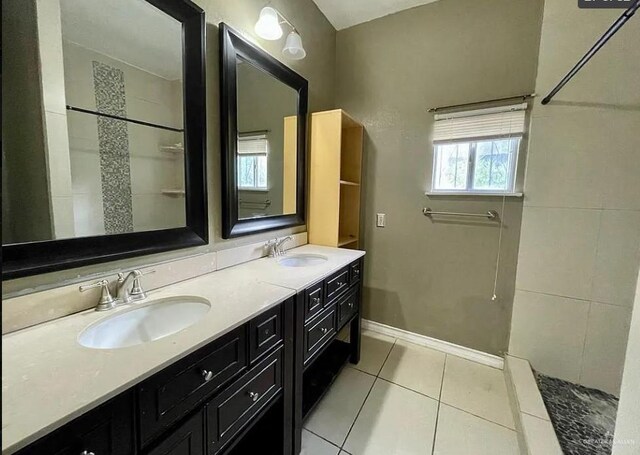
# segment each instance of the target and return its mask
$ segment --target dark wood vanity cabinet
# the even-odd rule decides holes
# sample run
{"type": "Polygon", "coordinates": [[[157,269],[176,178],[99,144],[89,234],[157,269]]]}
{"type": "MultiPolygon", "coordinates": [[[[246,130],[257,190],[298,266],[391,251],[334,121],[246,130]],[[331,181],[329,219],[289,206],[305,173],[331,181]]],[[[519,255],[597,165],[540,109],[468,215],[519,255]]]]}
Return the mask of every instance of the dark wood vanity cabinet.
{"type": "Polygon", "coordinates": [[[263,312],[247,322],[172,364],[135,386],[19,451],[18,455],[242,455],[248,453],[296,455],[301,451],[302,420],[324,394],[346,361],[358,363],[360,348],[360,297],[362,293],[362,257],[280,304],[263,312]],[[350,323],[349,343],[336,339],[337,333],[350,323]]]}
{"type": "Polygon", "coordinates": [[[104,454],[117,455],[129,455],[135,453],[134,414],[134,391],[130,390],[99,406],[68,424],[39,440],[20,451],[18,455],[100,455],[104,454]]]}

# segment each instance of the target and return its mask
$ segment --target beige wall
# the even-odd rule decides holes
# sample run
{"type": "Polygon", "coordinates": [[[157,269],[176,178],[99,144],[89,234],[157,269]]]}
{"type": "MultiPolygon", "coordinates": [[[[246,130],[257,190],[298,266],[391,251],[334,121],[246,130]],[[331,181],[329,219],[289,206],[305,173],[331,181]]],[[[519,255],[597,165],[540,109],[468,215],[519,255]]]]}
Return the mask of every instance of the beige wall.
{"type": "Polygon", "coordinates": [[[614,439],[614,446],[613,455],[633,455],[640,452],[640,409],[637,405],[640,401],[640,349],[640,273],[636,284],[635,301],[629,334],[620,394],[614,439]]]}
{"type": "MultiPolygon", "coordinates": [[[[634,290],[640,259],[640,137],[640,89],[637,76],[640,70],[639,29],[636,19],[617,34],[547,106],[541,106],[539,98],[533,110],[525,190],[525,197],[510,345],[510,353],[529,359],[533,367],[543,373],[617,394],[619,390],[634,290]]],[[[546,0],[545,4],[536,92],[546,94],[620,14],[620,10],[579,10],[575,3],[562,0],[546,0]]]]}
{"type": "Polygon", "coordinates": [[[481,197],[425,197],[432,159],[432,145],[429,140],[433,118],[427,108],[529,93],[534,89],[542,0],[442,0],[431,4],[398,13],[338,32],[337,43],[337,104],[365,125],[364,247],[367,251],[364,316],[375,321],[495,354],[507,349],[522,203],[520,199],[507,199],[503,214],[504,230],[497,301],[491,302],[499,231],[497,223],[456,219],[446,222],[431,221],[422,215],[421,208],[429,206],[436,210],[482,212],[493,209],[502,211],[501,198],[481,197]],[[387,228],[375,228],[375,216],[378,212],[387,214],[387,228]]]}
{"type": "Polygon", "coordinates": [[[31,292],[35,289],[42,289],[80,280],[89,275],[98,276],[112,271],[205,252],[226,249],[296,232],[305,231],[304,227],[280,230],[228,241],[221,239],[220,152],[219,81],[219,52],[218,23],[223,21],[245,34],[309,81],[309,111],[325,110],[334,107],[335,63],[335,30],[311,0],[277,0],[272,2],[297,28],[303,39],[308,56],[302,61],[283,60],[281,51],[285,41],[269,42],[256,38],[253,28],[264,2],[260,0],[196,0],[206,13],[207,95],[207,174],[209,197],[210,244],[207,246],[136,258],[3,282],[3,297],[31,292]]]}

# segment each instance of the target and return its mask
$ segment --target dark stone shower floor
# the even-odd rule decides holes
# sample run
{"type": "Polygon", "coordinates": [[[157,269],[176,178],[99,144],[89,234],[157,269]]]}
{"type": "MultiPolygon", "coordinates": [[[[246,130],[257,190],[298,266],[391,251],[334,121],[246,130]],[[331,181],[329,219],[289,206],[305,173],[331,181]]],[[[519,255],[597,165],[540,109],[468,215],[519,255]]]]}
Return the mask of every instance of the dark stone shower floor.
{"type": "Polygon", "coordinates": [[[536,379],[543,399],[563,451],[565,455],[611,455],[612,445],[618,401],[616,397],[604,392],[536,373],[536,379]]]}

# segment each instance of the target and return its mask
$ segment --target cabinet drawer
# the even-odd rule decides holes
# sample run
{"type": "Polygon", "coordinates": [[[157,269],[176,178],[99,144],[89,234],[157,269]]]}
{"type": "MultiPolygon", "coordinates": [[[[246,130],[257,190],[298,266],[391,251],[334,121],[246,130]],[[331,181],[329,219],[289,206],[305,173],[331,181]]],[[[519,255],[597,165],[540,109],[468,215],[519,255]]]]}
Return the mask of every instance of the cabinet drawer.
{"type": "Polygon", "coordinates": [[[275,346],[282,341],[283,337],[282,327],[283,323],[282,318],[282,305],[278,305],[277,307],[262,314],[253,319],[249,324],[249,358],[251,365],[258,359],[275,346]]]}
{"type": "Polygon", "coordinates": [[[134,455],[133,393],[128,391],[78,418],[20,451],[18,455],[77,455],[85,452],[99,455],[103,454],[118,455],[134,455]]]}
{"type": "Polygon", "coordinates": [[[362,271],[361,270],[362,266],[362,262],[359,260],[349,265],[349,284],[351,285],[356,283],[360,281],[362,271]]]}
{"type": "Polygon", "coordinates": [[[247,365],[246,326],[241,326],[160,372],[138,386],[138,394],[140,418],[140,438],[142,445],[146,445],[165,428],[191,411],[195,405],[226,383],[247,365]]]}
{"type": "Polygon", "coordinates": [[[332,305],[328,308],[316,318],[306,325],[304,329],[304,360],[305,364],[330,340],[336,332],[336,306],[332,305]]]}
{"type": "Polygon", "coordinates": [[[283,347],[267,357],[231,385],[206,406],[207,420],[207,453],[211,455],[215,454],[228,442],[262,409],[278,394],[282,387],[282,359],[283,347]]]}
{"type": "Polygon", "coordinates": [[[347,321],[358,311],[359,295],[358,289],[354,289],[343,297],[337,302],[338,320],[338,331],[342,328],[347,321]]]}
{"type": "Polygon", "coordinates": [[[349,270],[347,266],[326,280],[326,303],[330,302],[341,294],[348,287],[349,281],[349,270]]]}
{"type": "Polygon", "coordinates": [[[322,281],[312,286],[305,290],[304,305],[304,317],[305,323],[321,311],[323,307],[324,303],[324,284],[322,281]]]}
{"type": "Polygon", "coordinates": [[[204,431],[203,412],[201,410],[188,419],[172,432],[155,447],[146,454],[148,455],[204,455],[204,431]]]}

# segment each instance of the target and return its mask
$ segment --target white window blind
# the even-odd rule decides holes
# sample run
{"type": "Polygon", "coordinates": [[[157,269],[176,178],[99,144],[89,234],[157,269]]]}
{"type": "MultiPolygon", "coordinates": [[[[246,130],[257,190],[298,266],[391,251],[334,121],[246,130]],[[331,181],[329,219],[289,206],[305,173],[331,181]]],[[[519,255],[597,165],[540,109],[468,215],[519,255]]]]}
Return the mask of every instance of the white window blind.
{"type": "Polygon", "coordinates": [[[525,119],[527,103],[461,112],[434,115],[434,130],[433,139],[434,143],[455,141],[469,139],[494,138],[520,136],[525,133],[525,119]]]}
{"type": "Polygon", "coordinates": [[[249,134],[241,135],[240,134],[238,144],[238,154],[243,155],[252,155],[267,154],[268,150],[268,141],[266,133],[253,133],[249,134]]]}

